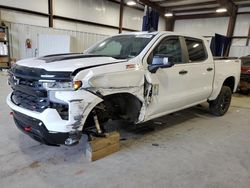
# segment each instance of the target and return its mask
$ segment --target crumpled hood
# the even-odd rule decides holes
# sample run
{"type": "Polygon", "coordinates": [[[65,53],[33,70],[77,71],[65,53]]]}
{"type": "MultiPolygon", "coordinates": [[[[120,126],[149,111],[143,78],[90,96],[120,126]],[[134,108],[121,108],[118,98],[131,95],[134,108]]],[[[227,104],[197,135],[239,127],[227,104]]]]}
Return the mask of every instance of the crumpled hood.
{"type": "Polygon", "coordinates": [[[128,60],[120,60],[110,57],[104,57],[92,55],[76,54],[61,54],[57,55],[54,55],[46,56],[38,58],[27,59],[21,60],[17,62],[17,65],[33,68],[45,69],[47,71],[59,71],[72,72],[80,68],[89,68],[101,66],[109,64],[117,63],[121,62],[125,62],[128,60]]]}

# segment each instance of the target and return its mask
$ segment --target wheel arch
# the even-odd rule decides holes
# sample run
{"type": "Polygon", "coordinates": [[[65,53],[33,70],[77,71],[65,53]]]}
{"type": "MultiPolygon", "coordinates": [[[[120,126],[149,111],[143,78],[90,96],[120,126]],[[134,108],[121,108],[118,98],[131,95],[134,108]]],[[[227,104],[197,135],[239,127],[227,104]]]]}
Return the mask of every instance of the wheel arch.
{"type": "Polygon", "coordinates": [[[229,76],[224,79],[222,79],[218,82],[214,82],[213,91],[211,95],[208,99],[208,101],[211,101],[216,99],[219,94],[221,90],[222,86],[228,86],[231,90],[232,93],[236,91],[237,87],[236,83],[236,79],[235,76],[229,76]]]}
{"type": "Polygon", "coordinates": [[[230,88],[232,93],[235,91],[235,77],[233,76],[229,76],[231,77],[226,78],[222,85],[222,86],[226,86],[230,88]]]}
{"type": "Polygon", "coordinates": [[[133,93],[123,91],[125,92],[116,92],[107,94],[102,96],[102,101],[98,103],[95,104],[95,105],[88,109],[88,113],[86,114],[85,115],[84,121],[82,123],[82,131],[87,125],[89,116],[91,116],[91,112],[99,105],[102,103],[108,103],[111,101],[117,101],[120,105],[122,112],[126,112],[127,113],[122,115],[126,115],[134,122],[136,122],[138,120],[142,106],[143,106],[143,102],[138,96],[133,93]],[[133,108],[130,107],[134,106],[133,107],[133,108]]]}

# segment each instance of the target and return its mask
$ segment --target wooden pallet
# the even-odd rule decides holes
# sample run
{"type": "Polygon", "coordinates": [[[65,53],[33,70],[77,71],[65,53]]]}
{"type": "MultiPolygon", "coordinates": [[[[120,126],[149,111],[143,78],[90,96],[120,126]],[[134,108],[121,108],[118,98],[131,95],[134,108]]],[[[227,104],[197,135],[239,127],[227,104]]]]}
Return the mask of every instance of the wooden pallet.
{"type": "Polygon", "coordinates": [[[0,69],[6,69],[10,68],[10,63],[6,63],[0,62],[0,69]]]}
{"type": "Polygon", "coordinates": [[[109,155],[118,151],[119,151],[120,145],[120,134],[117,132],[112,132],[114,133],[110,133],[105,137],[96,137],[91,141],[89,143],[89,147],[87,147],[86,155],[89,160],[91,161],[95,161],[105,157],[109,155]]]}
{"type": "Polygon", "coordinates": [[[7,56],[0,56],[0,69],[5,68],[10,68],[9,57],[7,56]]]}

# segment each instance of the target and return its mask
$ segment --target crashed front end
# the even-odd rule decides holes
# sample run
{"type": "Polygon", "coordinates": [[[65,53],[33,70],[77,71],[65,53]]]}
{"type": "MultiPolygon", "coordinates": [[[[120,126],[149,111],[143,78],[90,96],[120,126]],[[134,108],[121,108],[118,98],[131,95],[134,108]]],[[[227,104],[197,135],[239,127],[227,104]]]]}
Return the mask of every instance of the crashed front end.
{"type": "Polygon", "coordinates": [[[27,67],[16,65],[9,71],[10,76],[8,81],[13,91],[7,98],[7,103],[13,112],[13,116],[16,126],[35,140],[48,145],[59,145],[63,144],[68,145],[72,145],[78,142],[82,134],[82,128],[88,114],[95,105],[102,101],[102,99],[95,95],[85,90],[79,90],[73,87],[74,79],[71,75],[71,72],[65,72],[47,71],[43,69],[27,67]]]}

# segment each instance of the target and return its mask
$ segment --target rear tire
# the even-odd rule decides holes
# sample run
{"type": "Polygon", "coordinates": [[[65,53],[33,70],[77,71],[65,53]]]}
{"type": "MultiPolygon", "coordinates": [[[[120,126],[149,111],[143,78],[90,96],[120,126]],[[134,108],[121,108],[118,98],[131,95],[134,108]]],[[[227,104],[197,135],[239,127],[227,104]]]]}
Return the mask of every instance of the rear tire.
{"type": "Polygon", "coordinates": [[[215,100],[209,102],[210,106],[209,104],[210,111],[213,115],[218,116],[222,116],[227,112],[231,102],[232,92],[230,88],[226,86],[222,86],[221,90],[219,94],[215,100]]]}

